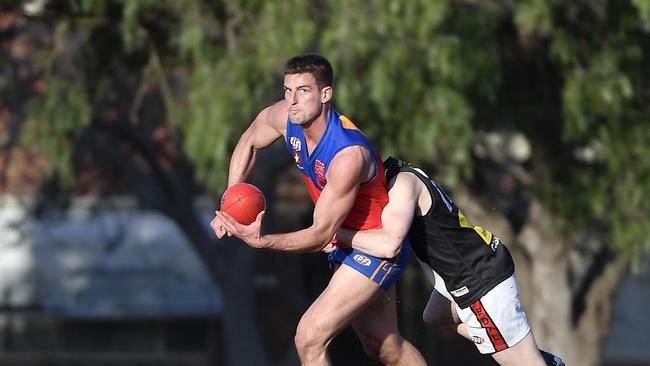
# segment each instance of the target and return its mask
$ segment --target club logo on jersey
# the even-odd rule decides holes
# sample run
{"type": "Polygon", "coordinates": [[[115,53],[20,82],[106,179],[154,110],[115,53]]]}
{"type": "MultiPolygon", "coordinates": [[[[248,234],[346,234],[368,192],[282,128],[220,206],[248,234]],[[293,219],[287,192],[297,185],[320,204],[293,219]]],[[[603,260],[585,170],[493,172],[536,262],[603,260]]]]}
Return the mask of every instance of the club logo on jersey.
{"type": "Polygon", "coordinates": [[[314,170],[316,174],[316,178],[318,185],[322,188],[325,186],[327,182],[325,176],[325,167],[323,163],[319,160],[316,160],[314,167],[314,170]]]}
{"type": "Polygon", "coordinates": [[[304,169],[302,160],[300,152],[301,150],[301,142],[299,138],[295,137],[291,137],[289,141],[293,149],[293,158],[296,165],[299,170],[300,170],[304,169]]]}
{"type": "Polygon", "coordinates": [[[484,343],[484,339],[482,337],[476,336],[472,336],[472,340],[475,344],[479,344],[480,346],[480,344],[484,343]]]}
{"type": "Polygon", "coordinates": [[[301,151],[301,143],[300,139],[294,136],[290,138],[290,143],[294,150],[298,152],[301,151]]]}
{"type": "Polygon", "coordinates": [[[367,257],[360,254],[357,254],[353,256],[353,259],[360,264],[365,265],[363,266],[368,266],[371,264],[371,260],[367,257]]]}

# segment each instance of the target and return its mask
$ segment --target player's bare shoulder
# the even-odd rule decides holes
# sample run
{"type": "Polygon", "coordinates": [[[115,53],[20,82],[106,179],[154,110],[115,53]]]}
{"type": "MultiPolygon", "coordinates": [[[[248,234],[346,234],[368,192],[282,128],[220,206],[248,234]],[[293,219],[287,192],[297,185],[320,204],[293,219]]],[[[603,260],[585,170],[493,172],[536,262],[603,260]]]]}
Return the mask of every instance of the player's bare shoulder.
{"type": "Polygon", "coordinates": [[[366,147],[359,145],[353,145],[345,148],[336,153],[330,164],[330,167],[328,173],[331,171],[335,172],[340,170],[343,174],[356,177],[360,183],[371,180],[375,173],[375,165],[374,165],[371,153],[366,147]]]}
{"type": "Polygon", "coordinates": [[[288,116],[289,105],[285,100],[281,100],[269,106],[263,110],[261,114],[264,113],[264,117],[267,123],[275,129],[282,132],[284,136],[286,133],[286,124],[288,116]]]}

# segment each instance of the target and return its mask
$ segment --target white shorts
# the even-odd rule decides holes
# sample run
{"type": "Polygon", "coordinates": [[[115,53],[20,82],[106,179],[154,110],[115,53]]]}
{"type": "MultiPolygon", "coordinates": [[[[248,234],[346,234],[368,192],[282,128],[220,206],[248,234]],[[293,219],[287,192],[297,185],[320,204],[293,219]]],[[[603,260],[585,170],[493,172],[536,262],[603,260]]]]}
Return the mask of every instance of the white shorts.
{"type": "MultiPolygon", "coordinates": [[[[456,310],[460,319],[466,326],[471,339],[482,354],[489,354],[501,351],[517,344],[529,333],[531,328],[521,305],[514,274],[495,287],[467,308],[461,309],[456,303],[456,310]]],[[[437,291],[454,303],[452,296],[447,292],[443,279],[434,271],[432,271],[435,279],[434,286],[437,291]]]]}

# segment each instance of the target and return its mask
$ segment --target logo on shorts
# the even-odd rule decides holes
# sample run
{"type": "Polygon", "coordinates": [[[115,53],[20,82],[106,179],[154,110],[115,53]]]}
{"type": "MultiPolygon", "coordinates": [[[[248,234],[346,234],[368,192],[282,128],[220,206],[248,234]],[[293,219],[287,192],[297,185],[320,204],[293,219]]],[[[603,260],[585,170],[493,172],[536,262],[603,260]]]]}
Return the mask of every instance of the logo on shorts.
{"type": "Polygon", "coordinates": [[[353,259],[360,264],[365,265],[363,266],[368,266],[371,264],[371,260],[367,257],[360,254],[356,254],[358,255],[353,256],[353,259]]]}
{"type": "Polygon", "coordinates": [[[479,345],[484,343],[484,339],[482,337],[476,336],[472,336],[472,340],[474,343],[479,345]]]}
{"type": "Polygon", "coordinates": [[[455,290],[450,291],[452,295],[456,296],[454,297],[459,297],[464,295],[468,293],[469,291],[469,289],[465,286],[455,290]]]}
{"type": "Polygon", "coordinates": [[[524,312],[520,303],[518,301],[517,304],[515,306],[516,313],[521,314],[525,313],[524,312]]]}

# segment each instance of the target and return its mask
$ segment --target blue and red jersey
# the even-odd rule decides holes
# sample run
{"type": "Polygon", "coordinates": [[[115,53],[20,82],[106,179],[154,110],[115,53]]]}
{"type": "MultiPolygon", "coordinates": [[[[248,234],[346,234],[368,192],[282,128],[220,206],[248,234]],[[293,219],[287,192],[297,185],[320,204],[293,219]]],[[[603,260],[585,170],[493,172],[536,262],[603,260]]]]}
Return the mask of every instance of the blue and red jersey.
{"type": "Polygon", "coordinates": [[[287,119],[286,141],[288,150],[292,155],[299,171],[307,186],[314,203],[318,200],[322,189],[327,185],[326,174],[330,163],[336,154],[343,149],[352,146],[363,146],[371,153],[376,173],[373,179],[361,184],[354,205],[342,225],[343,228],[362,230],[382,228],[381,213],[388,201],[384,168],[381,160],[368,140],[352,121],[332,108],[329,112],[326,129],[317,145],[309,155],[308,153],[302,126],[293,124],[287,119]]]}

